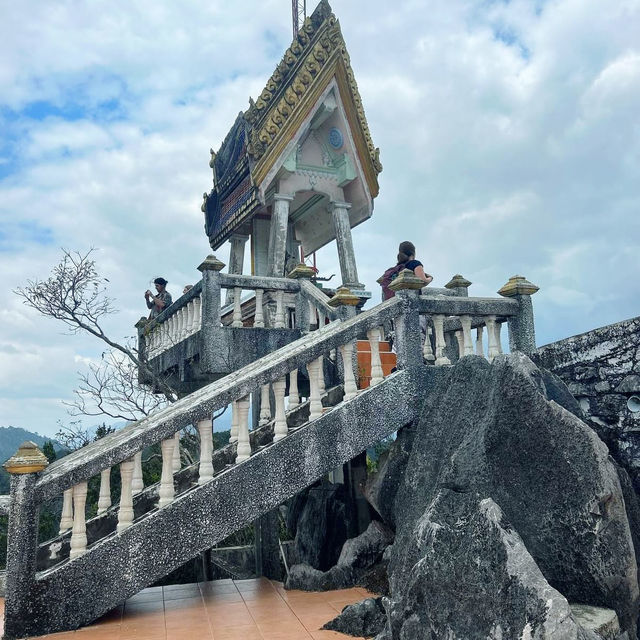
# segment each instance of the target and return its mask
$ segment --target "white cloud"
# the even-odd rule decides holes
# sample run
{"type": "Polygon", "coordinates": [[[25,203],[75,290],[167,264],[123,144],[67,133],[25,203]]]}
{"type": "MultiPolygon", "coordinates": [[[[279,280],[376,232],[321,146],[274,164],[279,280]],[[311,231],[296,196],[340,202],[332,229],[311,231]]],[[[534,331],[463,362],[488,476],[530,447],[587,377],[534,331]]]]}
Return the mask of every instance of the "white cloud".
{"type": "MultiPolygon", "coordinates": [[[[603,6],[593,0],[573,0],[451,3],[446,0],[355,3],[337,0],[332,5],[341,22],[373,136],[385,168],[373,219],[353,231],[361,277],[378,298],[376,279],[393,260],[398,242],[411,237],[438,286],[459,272],[474,282],[471,293],[491,296],[513,273],[520,273],[542,287],[535,300],[540,343],[638,314],[640,131],[636,122],[640,98],[640,2],[631,0],[603,6]]],[[[197,264],[209,251],[200,210],[201,193],[210,188],[209,147],[217,148],[240,110],[260,91],[289,42],[289,7],[275,1],[234,3],[189,1],[174,5],[145,2],[123,5],[66,1],[10,4],[0,25],[0,177],[0,229],[0,264],[3,274],[2,339],[19,353],[0,353],[15,395],[35,385],[31,398],[0,396],[0,422],[32,427],[21,418],[52,424],[64,413],[58,400],[70,397],[78,366],[99,356],[102,347],[81,336],[63,336],[63,328],[32,315],[13,298],[11,290],[33,276],[45,277],[63,246],[82,250],[99,246],[97,257],[121,312],[106,323],[113,335],[132,335],[132,325],[144,311],[142,294],[154,276],[164,274],[174,293],[198,279],[197,264]],[[37,117],[38,101],[45,102],[50,113],[37,117]]],[[[328,274],[339,271],[334,246],[319,252],[320,267],[328,274]]]]}

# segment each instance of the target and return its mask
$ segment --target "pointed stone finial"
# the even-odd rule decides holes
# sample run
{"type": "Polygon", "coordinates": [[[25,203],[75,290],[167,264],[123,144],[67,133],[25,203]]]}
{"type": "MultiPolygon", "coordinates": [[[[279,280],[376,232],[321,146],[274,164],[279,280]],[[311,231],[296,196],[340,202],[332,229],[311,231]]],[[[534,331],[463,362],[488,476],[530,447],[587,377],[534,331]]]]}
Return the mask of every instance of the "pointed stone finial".
{"type": "Polygon", "coordinates": [[[308,279],[312,278],[315,274],[315,270],[311,267],[303,263],[299,263],[291,270],[287,276],[288,278],[297,279],[308,279]]]}
{"type": "Polygon", "coordinates": [[[336,293],[328,302],[329,306],[333,307],[348,306],[357,306],[360,302],[359,296],[353,294],[349,288],[345,287],[339,287],[336,292],[336,293]]]}
{"type": "Polygon", "coordinates": [[[226,266],[226,264],[217,259],[215,255],[209,254],[205,259],[197,268],[202,272],[211,270],[214,271],[220,271],[226,266]]]}
{"type": "Polygon", "coordinates": [[[415,290],[421,289],[426,286],[425,281],[415,275],[414,272],[408,269],[404,269],[387,287],[395,292],[406,289],[415,290]]]}
{"type": "Polygon", "coordinates": [[[445,288],[452,289],[464,288],[468,288],[472,283],[459,274],[455,274],[452,278],[446,285],[445,283],[445,288]]]}
{"type": "Polygon", "coordinates": [[[21,444],[17,452],[3,464],[6,471],[11,474],[20,474],[35,473],[41,471],[47,467],[49,463],[46,457],[34,442],[30,441],[26,441],[21,444]]]}
{"type": "Polygon", "coordinates": [[[510,280],[498,291],[498,294],[504,297],[513,297],[519,295],[534,295],[540,288],[530,282],[523,276],[516,275],[508,279],[510,280]]]}

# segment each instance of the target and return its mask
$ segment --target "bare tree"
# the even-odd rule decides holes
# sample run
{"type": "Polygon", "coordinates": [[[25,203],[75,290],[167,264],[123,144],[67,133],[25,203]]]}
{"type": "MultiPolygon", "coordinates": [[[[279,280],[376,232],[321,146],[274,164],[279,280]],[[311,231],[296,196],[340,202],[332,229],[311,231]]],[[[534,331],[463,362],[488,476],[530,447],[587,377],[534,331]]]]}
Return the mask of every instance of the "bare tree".
{"type": "MultiPolygon", "coordinates": [[[[153,389],[159,391],[167,402],[174,402],[178,397],[177,393],[162,377],[157,375],[148,364],[144,356],[132,345],[119,343],[105,333],[102,324],[106,317],[116,313],[112,298],[108,296],[105,284],[108,280],[100,275],[93,258],[94,248],[85,253],[73,252],[63,249],[62,259],[54,268],[50,277],[46,280],[29,280],[25,287],[16,289],[15,293],[23,299],[24,304],[34,309],[46,317],[54,318],[64,323],[72,333],[86,332],[105,342],[113,352],[120,352],[130,361],[131,365],[147,379],[152,381],[153,389]]],[[[94,392],[96,387],[102,387],[104,377],[101,371],[97,379],[93,373],[89,374],[90,384],[82,382],[89,395],[94,392]]]]}

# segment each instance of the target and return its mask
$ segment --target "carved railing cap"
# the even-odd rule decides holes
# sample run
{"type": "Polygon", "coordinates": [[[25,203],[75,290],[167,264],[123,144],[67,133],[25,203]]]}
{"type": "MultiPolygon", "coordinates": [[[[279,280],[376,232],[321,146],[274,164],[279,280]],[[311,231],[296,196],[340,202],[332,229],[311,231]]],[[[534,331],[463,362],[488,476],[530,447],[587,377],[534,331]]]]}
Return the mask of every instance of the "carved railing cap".
{"type": "Polygon", "coordinates": [[[444,285],[446,289],[463,288],[468,288],[472,283],[459,274],[455,274],[448,283],[444,285]]]}
{"type": "Polygon", "coordinates": [[[530,282],[523,276],[516,275],[511,277],[508,281],[498,292],[498,294],[504,297],[513,297],[519,295],[533,295],[539,290],[538,286],[530,282]]]}
{"type": "Polygon", "coordinates": [[[140,319],[135,323],[134,327],[140,329],[145,327],[148,322],[148,318],[146,317],[140,317],[140,319]]]}
{"type": "Polygon", "coordinates": [[[416,290],[421,289],[426,286],[426,282],[414,274],[414,272],[408,269],[404,269],[388,286],[388,288],[394,291],[398,291],[408,289],[416,290]]]}
{"type": "Polygon", "coordinates": [[[226,265],[224,263],[217,259],[215,255],[209,254],[205,259],[197,268],[202,272],[210,270],[217,271],[221,271],[226,265]]]}
{"type": "Polygon", "coordinates": [[[287,276],[288,278],[297,279],[308,279],[312,278],[315,274],[315,270],[311,267],[303,263],[299,263],[291,270],[287,276]]]}
{"type": "Polygon", "coordinates": [[[339,287],[336,292],[336,294],[327,302],[331,307],[348,306],[357,306],[360,302],[360,297],[352,293],[350,289],[346,287],[339,287]]]}
{"type": "Polygon", "coordinates": [[[7,472],[11,474],[20,474],[35,473],[41,471],[47,467],[49,463],[46,457],[34,442],[30,441],[25,441],[20,446],[17,452],[10,458],[3,465],[7,472]]]}

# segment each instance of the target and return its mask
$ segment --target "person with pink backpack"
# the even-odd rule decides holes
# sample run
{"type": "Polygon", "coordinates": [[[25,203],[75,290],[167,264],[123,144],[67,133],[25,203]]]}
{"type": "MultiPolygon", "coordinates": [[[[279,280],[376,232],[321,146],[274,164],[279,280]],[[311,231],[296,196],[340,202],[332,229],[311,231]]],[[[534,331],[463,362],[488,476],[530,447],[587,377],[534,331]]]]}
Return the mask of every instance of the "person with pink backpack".
{"type": "Polygon", "coordinates": [[[387,269],[381,277],[376,281],[381,285],[383,301],[389,299],[395,295],[394,291],[389,288],[389,284],[405,269],[411,270],[414,274],[425,282],[425,286],[432,282],[433,279],[431,275],[425,273],[423,264],[419,261],[415,259],[415,247],[413,243],[409,241],[400,242],[396,265],[387,269]]]}

